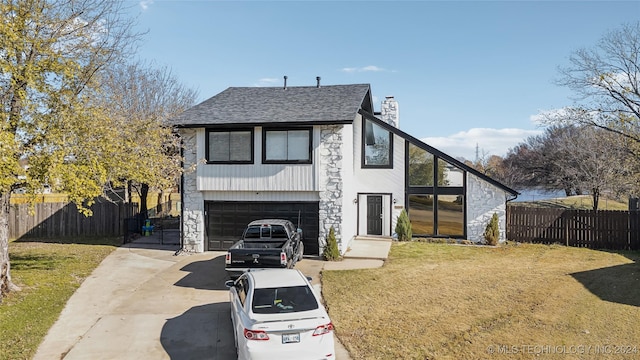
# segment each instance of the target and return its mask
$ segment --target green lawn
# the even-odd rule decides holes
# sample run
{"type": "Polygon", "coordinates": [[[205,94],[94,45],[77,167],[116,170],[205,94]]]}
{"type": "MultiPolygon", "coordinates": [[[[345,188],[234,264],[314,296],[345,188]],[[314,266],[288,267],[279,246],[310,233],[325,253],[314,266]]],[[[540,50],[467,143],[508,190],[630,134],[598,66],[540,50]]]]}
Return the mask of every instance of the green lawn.
{"type": "Polygon", "coordinates": [[[627,359],[640,358],[640,276],[639,253],[595,251],[588,249],[526,244],[502,246],[498,248],[410,242],[393,244],[388,261],[382,268],[346,271],[324,271],[322,275],[323,294],[339,338],[355,359],[529,359],[604,358],[627,359]]]}
{"type": "Polygon", "coordinates": [[[57,319],[67,301],[82,282],[105,257],[115,249],[121,238],[112,239],[70,240],[65,243],[23,242],[10,242],[9,247],[12,279],[14,283],[22,288],[22,291],[10,293],[0,305],[0,359],[31,359],[49,329],[57,319]],[[75,241],[85,244],[73,243],[75,241]]]}

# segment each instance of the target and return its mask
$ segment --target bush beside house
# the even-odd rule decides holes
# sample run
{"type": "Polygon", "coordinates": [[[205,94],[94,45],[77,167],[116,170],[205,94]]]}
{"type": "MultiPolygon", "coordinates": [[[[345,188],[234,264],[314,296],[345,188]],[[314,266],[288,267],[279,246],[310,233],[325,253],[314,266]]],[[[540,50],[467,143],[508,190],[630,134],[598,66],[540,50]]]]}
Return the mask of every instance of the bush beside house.
{"type": "Polygon", "coordinates": [[[324,260],[329,261],[336,261],[340,259],[340,252],[337,243],[334,227],[332,226],[325,240],[325,246],[323,250],[322,256],[324,260]]]}
{"type": "Polygon", "coordinates": [[[412,237],[412,231],[411,224],[405,209],[403,209],[398,217],[397,222],[395,229],[399,241],[411,241],[412,237]]]}

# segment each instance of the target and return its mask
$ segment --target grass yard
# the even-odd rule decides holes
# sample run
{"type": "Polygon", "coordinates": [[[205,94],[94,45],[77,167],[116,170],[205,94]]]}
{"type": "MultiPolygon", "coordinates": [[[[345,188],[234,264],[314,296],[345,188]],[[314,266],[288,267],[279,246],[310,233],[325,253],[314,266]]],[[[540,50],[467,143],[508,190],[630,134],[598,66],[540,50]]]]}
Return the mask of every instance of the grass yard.
{"type": "Polygon", "coordinates": [[[10,293],[0,305],[0,359],[31,359],[49,329],[57,319],[67,301],[82,282],[105,257],[122,241],[121,237],[112,239],[103,239],[79,240],[85,244],[71,243],[79,239],[70,240],[66,243],[24,242],[10,242],[9,247],[12,279],[15,284],[21,287],[23,291],[10,293]]]}
{"type": "Polygon", "coordinates": [[[323,294],[338,336],[354,359],[572,359],[640,359],[640,253],[596,251],[589,249],[527,244],[486,247],[409,242],[393,244],[388,260],[382,268],[344,271],[324,271],[322,275],[323,294]]]}

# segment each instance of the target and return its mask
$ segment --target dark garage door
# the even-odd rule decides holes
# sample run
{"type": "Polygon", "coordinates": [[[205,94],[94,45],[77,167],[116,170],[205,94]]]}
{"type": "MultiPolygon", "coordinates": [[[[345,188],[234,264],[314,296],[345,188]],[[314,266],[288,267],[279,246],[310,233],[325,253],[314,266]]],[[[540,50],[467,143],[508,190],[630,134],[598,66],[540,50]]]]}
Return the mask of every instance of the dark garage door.
{"type": "Polygon", "coordinates": [[[319,255],[318,237],[319,229],[319,202],[227,202],[207,201],[205,205],[207,216],[207,250],[225,250],[238,240],[247,224],[253,220],[270,218],[287,219],[298,225],[298,214],[300,214],[300,226],[303,230],[305,254],[319,255]]]}

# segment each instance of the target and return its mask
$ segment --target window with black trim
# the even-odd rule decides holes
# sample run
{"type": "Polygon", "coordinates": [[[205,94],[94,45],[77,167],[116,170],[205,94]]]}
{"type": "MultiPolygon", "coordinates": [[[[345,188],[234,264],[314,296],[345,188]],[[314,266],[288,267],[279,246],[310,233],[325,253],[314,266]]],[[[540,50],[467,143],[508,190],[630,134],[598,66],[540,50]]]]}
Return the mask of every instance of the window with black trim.
{"type": "Polygon", "coordinates": [[[299,129],[265,129],[263,132],[263,163],[312,163],[311,151],[312,136],[312,128],[301,128],[299,129]]]}
{"type": "Polygon", "coordinates": [[[392,133],[379,125],[365,118],[363,122],[362,155],[363,153],[362,164],[363,167],[381,168],[393,168],[392,158],[393,150],[392,133]]]}
{"type": "Polygon", "coordinates": [[[447,187],[459,187],[463,186],[463,179],[464,175],[463,171],[459,168],[441,159],[438,159],[438,186],[447,187]]]}
{"type": "Polygon", "coordinates": [[[418,145],[407,141],[405,145],[406,175],[406,181],[408,196],[408,214],[411,221],[414,236],[439,236],[462,237],[466,236],[465,217],[466,171],[418,145]]]}
{"type": "Polygon", "coordinates": [[[240,164],[244,163],[253,164],[253,130],[251,129],[227,130],[229,129],[219,130],[209,129],[206,136],[207,162],[221,164],[219,163],[240,164]]]}

